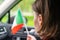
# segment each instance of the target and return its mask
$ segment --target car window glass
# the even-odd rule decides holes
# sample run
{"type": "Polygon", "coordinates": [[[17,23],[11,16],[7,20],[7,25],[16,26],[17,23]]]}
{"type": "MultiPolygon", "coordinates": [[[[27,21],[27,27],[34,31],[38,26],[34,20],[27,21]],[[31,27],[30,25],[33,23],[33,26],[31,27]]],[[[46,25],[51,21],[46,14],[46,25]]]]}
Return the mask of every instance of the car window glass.
{"type": "Polygon", "coordinates": [[[7,14],[2,18],[1,22],[6,23],[8,22],[8,14],[7,14]]]}

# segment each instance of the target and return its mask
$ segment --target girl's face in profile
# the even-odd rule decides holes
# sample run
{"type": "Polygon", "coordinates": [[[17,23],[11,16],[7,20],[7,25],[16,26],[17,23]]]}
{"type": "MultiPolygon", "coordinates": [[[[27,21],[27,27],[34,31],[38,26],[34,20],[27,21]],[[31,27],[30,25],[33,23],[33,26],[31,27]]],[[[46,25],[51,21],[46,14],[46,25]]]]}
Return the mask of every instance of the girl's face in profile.
{"type": "Polygon", "coordinates": [[[42,15],[40,14],[34,13],[34,19],[35,31],[36,31],[38,35],[41,35],[39,37],[42,39],[46,37],[40,33],[40,31],[42,27],[42,15]]]}
{"type": "Polygon", "coordinates": [[[41,14],[34,13],[34,19],[35,31],[38,33],[42,27],[42,18],[41,14]]]}

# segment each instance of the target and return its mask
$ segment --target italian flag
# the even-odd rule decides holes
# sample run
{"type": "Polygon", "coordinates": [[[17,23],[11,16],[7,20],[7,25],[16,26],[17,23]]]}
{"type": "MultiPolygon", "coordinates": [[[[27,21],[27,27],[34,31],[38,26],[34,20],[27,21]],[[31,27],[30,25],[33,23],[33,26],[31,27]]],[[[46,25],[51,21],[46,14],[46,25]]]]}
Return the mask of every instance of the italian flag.
{"type": "Polygon", "coordinates": [[[22,29],[24,25],[23,18],[23,17],[20,10],[18,10],[17,14],[14,20],[12,28],[11,27],[12,34],[16,34],[18,31],[22,29]]]}

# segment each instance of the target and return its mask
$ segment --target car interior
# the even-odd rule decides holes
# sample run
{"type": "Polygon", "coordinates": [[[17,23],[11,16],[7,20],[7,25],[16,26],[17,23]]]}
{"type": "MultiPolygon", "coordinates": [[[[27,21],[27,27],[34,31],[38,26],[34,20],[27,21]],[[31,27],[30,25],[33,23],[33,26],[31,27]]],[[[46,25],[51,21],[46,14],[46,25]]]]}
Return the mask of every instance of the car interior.
{"type": "MultiPolygon", "coordinates": [[[[14,35],[11,33],[11,27],[13,23],[14,18],[15,16],[10,17],[10,13],[11,9],[15,7],[19,2],[24,1],[22,0],[11,0],[13,1],[9,0],[11,1],[7,1],[8,5],[4,3],[3,2],[3,6],[1,3],[0,8],[0,40],[26,40],[27,38],[27,33],[25,27],[24,27],[20,30],[14,35]],[[1,22],[1,21],[4,17],[4,16],[8,14],[7,19],[8,19],[6,23],[1,22]],[[12,3],[9,3],[10,2],[12,3]]],[[[29,34],[30,34],[36,37],[37,40],[41,40],[40,39],[38,36],[35,32],[34,27],[27,27],[29,32],[29,34]]],[[[26,23],[27,23],[27,19],[25,18],[26,19],[26,23]]]]}

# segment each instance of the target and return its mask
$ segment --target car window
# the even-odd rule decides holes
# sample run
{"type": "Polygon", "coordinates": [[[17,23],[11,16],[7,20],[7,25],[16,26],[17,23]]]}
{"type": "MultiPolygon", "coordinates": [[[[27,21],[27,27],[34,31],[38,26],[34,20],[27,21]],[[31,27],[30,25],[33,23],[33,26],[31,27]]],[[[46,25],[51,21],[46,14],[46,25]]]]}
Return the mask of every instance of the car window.
{"type": "Polygon", "coordinates": [[[1,22],[6,23],[8,22],[8,14],[7,14],[2,18],[1,22]]]}
{"type": "Polygon", "coordinates": [[[16,4],[18,4],[21,0],[3,0],[4,1],[0,0],[0,22],[1,22],[1,20],[6,20],[6,21],[3,21],[5,23],[7,21],[6,19],[8,18],[8,16],[7,13],[10,11],[11,11],[12,8],[14,7],[16,4]],[[9,4],[7,5],[7,4],[9,4]],[[5,14],[6,14],[6,15],[5,14]],[[5,15],[5,16],[4,15],[5,15]],[[6,15],[7,15],[7,16],[6,15]],[[3,19],[2,19],[3,18],[3,19]]]}
{"type": "MultiPolygon", "coordinates": [[[[34,1],[35,0],[22,0],[22,1],[11,9],[10,12],[11,13],[10,17],[12,17],[16,15],[18,9],[20,9],[23,15],[26,19],[27,23],[26,22],[27,26],[32,27],[34,26],[33,18],[33,14],[32,5],[34,1]]],[[[8,15],[6,14],[4,18],[3,17],[2,22],[6,23],[8,19],[8,15]]],[[[4,0],[2,1],[1,2],[0,4],[2,4],[4,0]]],[[[7,1],[8,1],[9,0],[7,0],[7,1]]]]}

